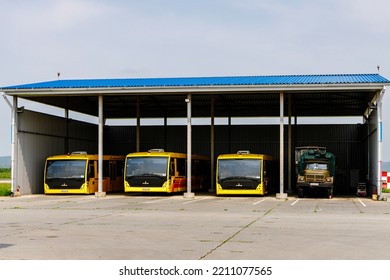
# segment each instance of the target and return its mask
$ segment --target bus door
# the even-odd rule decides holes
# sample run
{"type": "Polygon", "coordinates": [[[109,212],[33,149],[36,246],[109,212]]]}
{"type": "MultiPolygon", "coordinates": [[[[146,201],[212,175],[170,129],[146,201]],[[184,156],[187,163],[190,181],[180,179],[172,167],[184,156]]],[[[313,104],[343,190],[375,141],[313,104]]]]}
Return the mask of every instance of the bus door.
{"type": "Polygon", "coordinates": [[[97,172],[97,162],[93,160],[89,160],[88,167],[88,174],[87,178],[88,186],[88,193],[93,193],[97,191],[97,187],[98,185],[96,176],[97,172]]]}
{"type": "Polygon", "coordinates": [[[185,191],[186,187],[186,159],[184,158],[174,158],[174,163],[175,167],[174,172],[174,177],[172,181],[172,187],[171,192],[185,191]]]}

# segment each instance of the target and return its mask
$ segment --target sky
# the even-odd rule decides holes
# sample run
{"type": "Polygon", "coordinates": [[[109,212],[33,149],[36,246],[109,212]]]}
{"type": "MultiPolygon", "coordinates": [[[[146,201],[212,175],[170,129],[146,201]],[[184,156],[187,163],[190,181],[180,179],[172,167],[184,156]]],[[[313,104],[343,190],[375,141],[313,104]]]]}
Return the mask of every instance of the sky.
{"type": "MultiPolygon", "coordinates": [[[[0,0],[1,13],[0,22],[0,86],[23,84],[57,79],[57,73],[61,72],[61,79],[157,77],[256,75],[377,73],[380,65],[379,74],[390,80],[390,19],[388,15],[390,0],[199,0],[195,1],[177,0],[33,0],[0,0]]],[[[0,156],[11,156],[11,109],[2,97],[0,103],[0,156]]],[[[390,111],[386,110],[390,102],[390,87],[383,100],[383,161],[390,161],[390,111]]],[[[40,108],[26,103],[26,109],[40,108]]]]}

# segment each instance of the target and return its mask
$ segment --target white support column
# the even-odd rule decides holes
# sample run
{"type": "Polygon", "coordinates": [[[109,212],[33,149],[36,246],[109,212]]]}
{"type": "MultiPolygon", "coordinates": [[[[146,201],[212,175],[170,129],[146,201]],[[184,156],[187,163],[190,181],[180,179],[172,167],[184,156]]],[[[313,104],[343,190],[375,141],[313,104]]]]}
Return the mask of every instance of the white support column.
{"type": "MultiPolygon", "coordinates": [[[[228,122],[228,149],[229,153],[233,153],[232,149],[231,140],[232,142],[231,131],[231,126],[232,124],[230,112],[229,111],[228,122]]],[[[236,150],[235,152],[237,152],[236,150]]]]}
{"type": "Polygon", "coordinates": [[[287,198],[287,193],[284,193],[284,94],[282,91],[280,94],[280,192],[276,194],[276,198],[280,199],[284,199],[287,198]]]}
{"type": "Polygon", "coordinates": [[[376,101],[377,113],[377,143],[378,141],[377,148],[377,157],[378,161],[377,166],[377,181],[376,185],[377,189],[378,200],[382,200],[382,131],[383,128],[382,123],[382,99],[385,91],[385,87],[383,87],[382,91],[378,92],[376,101]]]}
{"type": "Polygon", "coordinates": [[[67,107],[65,109],[66,128],[66,137],[64,147],[64,151],[65,153],[69,153],[69,112],[68,97],[67,100],[67,107]]]}
{"type": "Polygon", "coordinates": [[[98,192],[94,193],[96,197],[104,197],[107,195],[106,194],[103,190],[103,127],[104,123],[103,112],[103,96],[99,94],[98,99],[98,107],[99,105],[98,112],[98,117],[99,121],[98,126],[98,192]]]}
{"type": "Polygon", "coordinates": [[[139,152],[140,152],[140,96],[138,94],[137,98],[136,111],[137,124],[136,125],[136,151],[139,152]]]}
{"type": "Polygon", "coordinates": [[[20,191],[17,185],[17,170],[18,166],[17,157],[17,147],[18,139],[17,141],[18,134],[17,121],[18,101],[17,96],[13,96],[13,104],[10,103],[5,94],[6,93],[2,93],[2,95],[4,99],[10,108],[11,110],[11,192],[14,196],[18,196],[20,195],[20,191]]]}
{"type": "Polygon", "coordinates": [[[168,126],[167,117],[165,114],[164,119],[164,146],[163,146],[165,151],[169,150],[168,149],[168,130],[167,132],[168,126]]]}
{"type": "Polygon", "coordinates": [[[192,150],[192,126],[191,117],[192,119],[191,112],[191,107],[192,97],[190,93],[188,93],[187,96],[186,100],[185,100],[187,104],[187,192],[184,193],[184,198],[194,198],[195,194],[191,192],[192,180],[192,150]]]}
{"type": "Polygon", "coordinates": [[[367,126],[367,162],[367,171],[366,178],[367,186],[365,187],[369,188],[370,184],[370,175],[371,169],[370,165],[371,165],[370,159],[371,155],[370,150],[370,125],[369,114],[367,114],[367,120],[366,118],[367,126]]]}
{"type": "Polygon", "coordinates": [[[292,172],[294,169],[293,170],[292,157],[292,127],[291,122],[292,106],[292,102],[291,93],[288,93],[288,188],[287,192],[288,194],[292,194],[292,172]]]}
{"type": "Polygon", "coordinates": [[[16,193],[16,195],[20,194],[17,177],[18,161],[18,130],[17,121],[18,113],[17,115],[18,105],[18,100],[17,96],[14,96],[13,99],[12,113],[11,124],[12,135],[10,136],[12,137],[11,142],[11,154],[12,152],[11,161],[11,192],[15,195],[16,193]]]}
{"type": "Polygon", "coordinates": [[[215,193],[215,182],[214,169],[215,161],[214,163],[215,153],[215,126],[215,107],[214,109],[215,103],[215,99],[214,95],[211,95],[211,129],[210,133],[211,133],[210,141],[211,145],[210,150],[210,156],[211,160],[210,165],[211,170],[210,171],[211,180],[211,184],[209,192],[211,193],[215,193]]]}

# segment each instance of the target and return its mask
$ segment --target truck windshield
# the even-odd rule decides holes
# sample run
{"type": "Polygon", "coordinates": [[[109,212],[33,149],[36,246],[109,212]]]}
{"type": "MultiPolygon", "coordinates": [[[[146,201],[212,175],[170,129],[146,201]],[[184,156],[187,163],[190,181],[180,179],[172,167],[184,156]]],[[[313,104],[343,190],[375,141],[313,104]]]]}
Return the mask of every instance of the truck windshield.
{"type": "Polygon", "coordinates": [[[48,160],[46,166],[46,179],[65,178],[85,178],[86,160],[48,160]]]}
{"type": "Polygon", "coordinates": [[[306,169],[309,170],[326,170],[328,169],[328,165],[325,163],[309,163],[306,165],[306,169]]]}
{"type": "Polygon", "coordinates": [[[261,159],[221,159],[218,163],[218,172],[219,180],[223,180],[225,179],[237,177],[253,178],[260,179],[261,169],[261,159]]]}
{"type": "Polygon", "coordinates": [[[126,162],[126,177],[137,176],[146,176],[155,175],[161,177],[166,177],[167,173],[168,157],[129,157],[126,162]]]}

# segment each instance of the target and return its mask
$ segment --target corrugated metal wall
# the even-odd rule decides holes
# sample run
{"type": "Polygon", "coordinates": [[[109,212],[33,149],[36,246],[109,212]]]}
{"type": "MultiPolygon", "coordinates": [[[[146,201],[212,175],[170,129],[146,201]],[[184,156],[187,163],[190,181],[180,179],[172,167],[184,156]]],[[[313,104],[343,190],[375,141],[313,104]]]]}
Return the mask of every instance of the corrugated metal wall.
{"type": "MultiPolygon", "coordinates": [[[[328,150],[336,155],[337,172],[336,193],[349,193],[353,192],[357,182],[365,179],[367,174],[367,160],[366,125],[301,125],[293,126],[292,130],[293,142],[292,157],[293,171],[294,169],[294,147],[301,146],[325,146],[328,150]]],[[[272,155],[275,159],[279,161],[279,125],[233,125],[229,126],[215,126],[215,156],[226,153],[234,153],[240,150],[248,150],[254,153],[260,153],[272,155]]],[[[168,151],[186,152],[186,144],[187,130],[186,126],[170,126],[166,127],[160,126],[146,126],[140,128],[140,150],[145,151],[152,148],[163,148],[168,151]]],[[[106,128],[105,133],[105,152],[116,154],[127,154],[136,150],[135,135],[135,127],[122,127],[118,126],[106,128]]],[[[211,131],[210,126],[192,126],[192,152],[210,156],[210,137],[211,131]]],[[[287,140],[287,124],[285,130],[285,176],[286,182],[288,177],[287,157],[288,153],[287,140]]]]}
{"type": "Polygon", "coordinates": [[[367,149],[363,141],[361,131],[363,131],[363,125],[306,125],[304,126],[298,126],[296,130],[296,146],[305,146],[312,145],[325,146],[329,152],[332,152],[336,157],[336,167],[335,192],[349,193],[353,191],[359,181],[364,181],[367,174],[367,161],[362,152],[367,149]]]}
{"type": "Polygon", "coordinates": [[[369,174],[371,179],[370,184],[370,192],[373,193],[377,193],[375,186],[376,184],[376,180],[378,180],[378,167],[377,169],[378,156],[377,151],[378,153],[378,144],[377,140],[378,134],[379,133],[377,127],[377,113],[378,113],[377,109],[373,109],[369,117],[367,130],[368,132],[368,140],[370,148],[370,153],[368,158],[369,164],[369,174]]]}
{"type": "MultiPolygon", "coordinates": [[[[251,126],[241,126],[215,126],[215,154],[230,153],[234,153],[238,150],[249,150],[254,153],[264,153],[279,156],[279,126],[251,126]]],[[[165,127],[161,126],[146,126],[140,128],[140,150],[145,151],[152,148],[163,148],[166,150],[186,153],[187,149],[187,130],[186,126],[169,126],[165,127]]],[[[135,127],[111,126],[113,127],[106,127],[104,136],[105,142],[104,151],[108,153],[119,154],[134,152],[136,150],[135,135],[135,127]]],[[[211,131],[210,126],[192,126],[192,147],[193,153],[199,154],[210,155],[210,139],[211,131]]]]}
{"type": "Polygon", "coordinates": [[[24,109],[23,113],[18,114],[18,159],[17,182],[21,189],[22,194],[30,194],[43,193],[43,173],[45,158],[51,155],[68,153],[66,146],[69,145],[69,151],[82,150],[92,153],[97,153],[97,126],[69,119],[68,132],[69,139],[67,144],[67,120],[63,118],[52,116],[30,111],[24,109]]]}
{"type": "MultiPolygon", "coordinates": [[[[97,126],[95,125],[29,111],[25,111],[19,115],[18,176],[18,184],[21,188],[23,194],[38,193],[43,193],[43,170],[45,158],[50,155],[61,154],[77,150],[82,150],[91,153],[97,153],[97,126]]],[[[364,180],[368,171],[367,135],[368,129],[366,125],[298,125],[292,127],[293,147],[311,145],[326,146],[328,150],[336,155],[337,170],[336,193],[351,193],[357,181],[364,180]]],[[[274,156],[279,161],[279,125],[273,125],[217,125],[215,129],[215,156],[226,153],[234,153],[239,150],[249,150],[253,153],[262,153],[274,156]]],[[[163,148],[168,151],[186,152],[186,146],[187,130],[186,126],[142,126],[140,130],[140,150],[145,151],[152,148],[163,148]]],[[[113,126],[104,128],[104,153],[124,155],[136,151],[136,128],[132,126],[113,126]]],[[[210,126],[192,126],[193,153],[205,155],[210,155],[210,126]]],[[[370,155],[370,175],[372,179],[376,177],[375,171],[376,155],[370,155]]],[[[285,130],[285,177],[287,182],[287,150],[287,124],[285,130]]],[[[370,145],[376,146],[376,132],[371,130],[370,145]]],[[[294,158],[292,154],[292,167],[294,171],[294,158]]],[[[375,127],[373,123],[370,127],[375,127]]]]}

